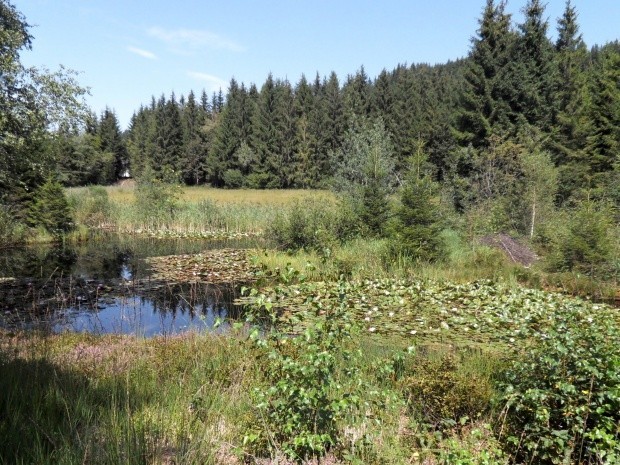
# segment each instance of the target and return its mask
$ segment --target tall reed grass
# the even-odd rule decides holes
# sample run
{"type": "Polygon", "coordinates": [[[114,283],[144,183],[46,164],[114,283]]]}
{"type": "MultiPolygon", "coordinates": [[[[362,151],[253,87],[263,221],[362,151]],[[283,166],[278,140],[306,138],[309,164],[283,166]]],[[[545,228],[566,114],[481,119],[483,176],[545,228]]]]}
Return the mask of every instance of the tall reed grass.
{"type": "Polygon", "coordinates": [[[286,190],[226,190],[203,187],[188,187],[178,189],[171,208],[156,209],[148,208],[136,202],[135,185],[127,186],[110,186],[103,188],[72,188],[67,191],[73,205],[76,217],[81,224],[96,228],[103,228],[124,233],[145,232],[174,233],[182,235],[209,233],[224,233],[257,234],[262,233],[280,215],[300,200],[311,198],[324,203],[334,202],[334,197],[328,191],[286,190]],[[99,196],[103,190],[107,196],[107,202],[105,206],[100,198],[98,204],[92,200],[94,191],[99,196]],[[95,204],[99,206],[97,216],[91,212],[95,204]]]}

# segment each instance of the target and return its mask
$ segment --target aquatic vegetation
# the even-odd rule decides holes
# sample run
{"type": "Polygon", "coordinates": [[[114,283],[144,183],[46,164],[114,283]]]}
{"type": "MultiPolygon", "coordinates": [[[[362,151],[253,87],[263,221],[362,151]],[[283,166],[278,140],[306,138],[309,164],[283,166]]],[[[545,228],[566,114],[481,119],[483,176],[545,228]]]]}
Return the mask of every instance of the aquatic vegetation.
{"type": "Polygon", "coordinates": [[[198,254],[186,255],[175,255],[149,258],[145,261],[151,265],[154,272],[150,279],[171,282],[210,283],[212,284],[233,283],[237,282],[248,283],[256,280],[258,267],[252,264],[249,259],[251,251],[243,249],[213,249],[198,254]]]}
{"type": "MultiPolygon", "coordinates": [[[[602,304],[596,305],[584,300],[539,290],[510,287],[500,282],[485,280],[464,284],[456,284],[444,281],[395,279],[352,280],[343,299],[349,311],[365,324],[366,332],[379,334],[398,335],[414,342],[437,341],[462,344],[495,343],[517,347],[524,335],[535,331],[542,334],[559,320],[576,317],[620,320],[620,315],[613,308],[602,304]]],[[[283,285],[261,289],[259,293],[241,298],[238,303],[255,304],[260,298],[280,311],[282,319],[291,320],[295,314],[317,304],[326,308],[338,305],[340,294],[338,282],[306,282],[297,284],[283,285]]]]}

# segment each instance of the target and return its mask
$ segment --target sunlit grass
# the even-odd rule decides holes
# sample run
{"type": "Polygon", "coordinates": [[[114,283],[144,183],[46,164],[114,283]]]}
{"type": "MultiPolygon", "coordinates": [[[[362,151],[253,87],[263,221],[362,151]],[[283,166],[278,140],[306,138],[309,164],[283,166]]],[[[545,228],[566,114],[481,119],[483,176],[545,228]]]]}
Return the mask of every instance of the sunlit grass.
{"type": "MultiPolygon", "coordinates": [[[[334,201],[334,195],[330,192],[325,190],[281,189],[268,189],[264,190],[248,189],[219,189],[206,186],[185,186],[180,189],[179,201],[184,202],[196,203],[207,200],[222,204],[245,204],[282,206],[308,198],[320,199],[327,201],[334,201]]],[[[135,199],[135,185],[131,183],[124,185],[105,186],[110,201],[122,204],[133,203],[135,199]]],[[[67,190],[71,194],[78,194],[87,188],[71,188],[67,190]]]]}

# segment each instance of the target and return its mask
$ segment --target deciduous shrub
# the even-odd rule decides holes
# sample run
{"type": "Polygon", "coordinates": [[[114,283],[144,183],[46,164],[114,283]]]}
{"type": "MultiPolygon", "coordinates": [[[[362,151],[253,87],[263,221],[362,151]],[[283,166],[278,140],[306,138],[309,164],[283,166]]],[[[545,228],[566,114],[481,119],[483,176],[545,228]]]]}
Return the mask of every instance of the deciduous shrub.
{"type": "MultiPolygon", "coordinates": [[[[262,368],[263,387],[254,389],[253,396],[257,422],[247,427],[244,443],[249,452],[261,456],[283,452],[292,459],[300,462],[304,459],[323,456],[328,450],[342,448],[345,442],[342,424],[353,425],[375,408],[369,395],[362,397],[366,387],[362,385],[360,363],[363,355],[351,342],[356,327],[344,304],[334,308],[323,308],[318,305],[312,311],[302,313],[297,321],[303,323],[303,329],[300,334],[290,335],[290,328],[281,327],[271,302],[255,292],[249,320],[253,324],[259,316],[266,316],[271,326],[270,330],[262,337],[256,329],[251,336],[263,356],[257,361],[262,368]]],[[[341,285],[341,296],[347,291],[341,285]]],[[[363,433],[357,441],[364,441],[363,433]]]]}
{"type": "Polygon", "coordinates": [[[505,440],[517,463],[560,464],[568,463],[583,464],[603,464],[620,463],[620,333],[612,315],[606,312],[598,316],[585,316],[580,306],[576,305],[551,324],[543,328],[538,332],[530,331],[528,335],[537,342],[527,349],[506,373],[501,400],[505,406],[503,419],[505,440]]]}
{"type": "Polygon", "coordinates": [[[355,225],[350,223],[355,219],[347,214],[346,207],[341,208],[315,200],[306,199],[293,204],[291,208],[281,213],[269,227],[266,232],[266,236],[279,248],[285,250],[297,250],[301,249],[314,250],[322,253],[356,234],[355,225]]]}

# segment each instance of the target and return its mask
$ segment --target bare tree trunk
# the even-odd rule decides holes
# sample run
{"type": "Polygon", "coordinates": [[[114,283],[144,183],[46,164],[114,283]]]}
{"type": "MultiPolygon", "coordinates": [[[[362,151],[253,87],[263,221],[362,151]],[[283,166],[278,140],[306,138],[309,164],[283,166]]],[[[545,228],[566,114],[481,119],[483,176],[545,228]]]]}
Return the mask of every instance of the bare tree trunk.
{"type": "Polygon", "coordinates": [[[530,239],[532,239],[534,235],[535,222],[536,218],[536,202],[534,199],[532,206],[531,222],[530,229],[530,239]]]}

